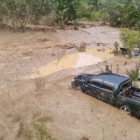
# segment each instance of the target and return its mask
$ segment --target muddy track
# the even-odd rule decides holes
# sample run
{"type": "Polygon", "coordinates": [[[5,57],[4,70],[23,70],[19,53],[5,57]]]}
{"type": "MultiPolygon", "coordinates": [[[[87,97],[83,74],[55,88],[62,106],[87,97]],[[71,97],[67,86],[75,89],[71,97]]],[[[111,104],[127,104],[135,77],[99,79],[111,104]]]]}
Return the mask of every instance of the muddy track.
{"type": "Polygon", "coordinates": [[[1,116],[1,135],[5,135],[4,136],[6,140],[14,139],[17,134],[18,130],[18,124],[21,122],[25,123],[30,121],[34,113],[39,112],[43,112],[44,115],[50,116],[53,118],[53,122],[48,123],[47,127],[52,136],[58,139],[67,140],[75,139],[76,140],[80,139],[84,136],[88,137],[92,140],[92,139],[96,138],[96,140],[109,139],[117,139],[121,140],[125,139],[130,140],[139,138],[139,129],[140,127],[139,120],[124,114],[119,110],[109,105],[98,100],[83,93],[78,92],[73,90],[69,87],[72,80],[74,76],[70,76],[62,79],[58,81],[56,80],[51,82],[47,82],[47,77],[39,79],[27,81],[19,83],[19,86],[15,88],[9,88],[10,92],[5,91],[5,95],[1,97],[1,101],[0,108],[2,113],[1,116]],[[14,128],[7,134],[6,134],[9,128],[14,128]],[[18,116],[18,119],[15,123],[14,121],[18,116]]]}
{"type": "MultiPolygon", "coordinates": [[[[43,33],[45,32],[26,32],[25,34],[17,33],[12,33],[8,31],[0,32],[0,76],[1,77],[0,84],[0,139],[5,140],[25,140],[24,131],[20,131],[22,136],[18,137],[17,136],[22,122],[24,128],[28,128],[34,114],[40,111],[43,116],[51,116],[53,121],[46,124],[47,130],[54,138],[62,140],[81,140],[82,137],[87,137],[91,140],[139,140],[140,135],[139,133],[140,125],[139,120],[124,114],[117,109],[94,98],[82,93],[75,91],[70,88],[70,83],[76,75],[84,73],[92,73],[96,74],[100,73],[105,64],[99,65],[101,63],[93,65],[94,61],[89,62],[89,59],[96,57],[103,59],[103,54],[109,54],[109,48],[112,48],[114,41],[119,40],[119,31],[116,29],[108,27],[92,27],[94,28],[82,29],[78,31],[67,30],[69,31],[58,30],[55,32],[43,33]],[[83,43],[83,41],[91,47],[92,49],[87,48],[87,52],[78,54],[79,53],[75,47],[83,43]],[[54,71],[53,67],[47,67],[54,62],[58,62],[54,71]],[[73,47],[66,50],[65,55],[62,47],[73,47]],[[74,59],[67,59],[70,55],[75,56],[74,59]],[[98,52],[97,49],[106,50],[105,52],[98,52]],[[81,55],[83,59],[79,59],[81,61],[76,61],[81,55]],[[34,73],[35,77],[31,77],[34,73]],[[63,55],[69,56],[67,58],[63,55]],[[65,67],[64,64],[66,65],[69,67],[65,67]]],[[[111,64],[121,63],[117,57],[107,61],[111,64]]],[[[124,69],[123,65],[120,69],[124,69]]],[[[114,71],[116,68],[114,65],[114,71]]]]}

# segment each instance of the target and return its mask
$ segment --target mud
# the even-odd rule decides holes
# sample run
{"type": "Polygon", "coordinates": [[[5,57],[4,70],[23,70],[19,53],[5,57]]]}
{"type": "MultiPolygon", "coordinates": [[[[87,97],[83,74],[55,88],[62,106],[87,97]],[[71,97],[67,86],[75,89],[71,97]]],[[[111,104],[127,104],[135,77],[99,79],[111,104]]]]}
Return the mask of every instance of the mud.
{"type": "MultiPolygon", "coordinates": [[[[80,29],[79,31],[67,30],[56,30],[56,32],[48,31],[38,32],[14,33],[7,31],[0,31],[0,78],[1,76],[0,85],[0,139],[7,140],[13,140],[17,139],[21,140],[25,139],[24,132],[20,137],[16,138],[19,131],[19,124],[23,122],[23,127],[28,130],[27,126],[31,121],[34,114],[39,112],[44,116],[51,116],[53,121],[46,123],[47,130],[54,138],[64,140],[79,140],[83,137],[89,137],[90,140],[106,140],[110,139],[115,140],[139,140],[140,135],[139,132],[140,127],[139,120],[124,114],[117,109],[111,106],[82,93],[75,91],[70,88],[70,83],[76,75],[83,73],[97,73],[102,71],[99,69],[101,61],[106,61],[111,64],[119,63],[123,65],[123,61],[120,61],[122,57],[111,58],[114,56],[109,52],[113,49],[113,44],[117,39],[119,42],[119,30],[114,28],[106,27],[91,27],[93,28],[80,29]],[[79,46],[82,42],[88,44],[85,52],[81,53],[74,47],[70,49],[65,49],[61,46],[79,46]],[[69,44],[75,44],[73,45],[67,45],[69,44]]],[[[122,69],[124,69],[122,65],[122,69]]]]}

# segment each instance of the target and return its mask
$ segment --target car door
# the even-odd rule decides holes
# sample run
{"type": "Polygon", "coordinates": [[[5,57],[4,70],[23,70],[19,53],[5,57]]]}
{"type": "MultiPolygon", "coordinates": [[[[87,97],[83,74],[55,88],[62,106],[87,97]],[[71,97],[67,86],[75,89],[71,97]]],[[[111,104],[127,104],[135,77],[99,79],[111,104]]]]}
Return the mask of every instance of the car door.
{"type": "Polygon", "coordinates": [[[98,98],[100,96],[99,93],[98,89],[101,87],[102,81],[101,79],[93,79],[89,81],[88,82],[87,87],[88,91],[88,95],[89,94],[94,97],[98,98]]]}
{"type": "Polygon", "coordinates": [[[100,92],[101,96],[101,100],[105,101],[103,102],[111,103],[114,97],[114,93],[113,95],[115,88],[115,84],[111,82],[107,81],[103,81],[102,88],[101,86],[100,92]]]}

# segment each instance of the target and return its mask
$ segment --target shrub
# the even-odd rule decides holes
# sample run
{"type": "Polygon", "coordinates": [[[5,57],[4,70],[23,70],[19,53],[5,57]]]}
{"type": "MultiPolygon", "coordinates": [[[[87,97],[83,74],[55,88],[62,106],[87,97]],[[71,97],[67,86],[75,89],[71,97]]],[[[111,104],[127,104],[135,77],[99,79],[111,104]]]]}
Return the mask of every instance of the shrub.
{"type": "Polygon", "coordinates": [[[114,42],[114,45],[115,49],[110,53],[116,55],[117,55],[119,51],[118,50],[119,44],[116,40],[116,42],[114,42]]]}
{"type": "Polygon", "coordinates": [[[124,28],[125,29],[121,29],[120,38],[120,39],[125,47],[128,48],[129,51],[132,51],[134,47],[136,47],[138,45],[139,41],[139,33],[135,31],[132,31],[128,29],[124,28]]]}
{"type": "Polygon", "coordinates": [[[78,19],[75,19],[73,24],[75,25],[73,26],[79,26],[80,24],[78,19]]]}
{"type": "Polygon", "coordinates": [[[116,50],[118,50],[119,44],[117,41],[115,43],[114,41],[114,46],[116,50]]]}
{"type": "Polygon", "coordinates": [[[100,15],[99,12],[92,12],[91,16],[91,20],[99,20],[100,19],[100,15]]]}
{"type": "Polygon", "coordinates": [[[130,69],[132,70],[127,70],[127,74],[133,81],[137,81],[139,78],[139,73],[138,69],[134,70],[135,69],[130,69]]]}
{"type": "Polygon", "coordinates": [[[140,15],[140,7],[139,5],[137,6],[132,3],[128,4],[119,4],[114,7],[112,7],[110,11],[110,15],[109,19],[110,23],[111,26],[120,27],[126,27],[128,28],[135,27],[135,29],[139,29],[140,27],[139,23],[140,15]]]}
{"type": "Polygon", "coordinates": [[[103,8],[99,11],[100,15],[100,16],[103,22],[103,24],[105,24],[109,17],[108,9],[107,8],[103,8]]]}
{"type": "Polygon", "coordinates": [[[25,29],[26,25],[29,21],[30,18],[30,21],[32,17],[32,20],[33,24],[38,24],[40,19],[45,16],[48,16],[51,12],[52,14],[52,7],[53,3],[52,3],[48,0],[41,1],[39,0],[34,1],[30,0],[23,0],[25,1],[19,0],[0,0],[0,24],[9,24],[14,28],[19,28],[20,26],[20,29],[25,29]]]}
{"type": "Polygon", "coordinates": [[[86,50],[86,45],[88,44],[84,43],[80,43],[82,44],[78,47],[77,48],[78,51],[81,52],[85,52],[86,50]]]}

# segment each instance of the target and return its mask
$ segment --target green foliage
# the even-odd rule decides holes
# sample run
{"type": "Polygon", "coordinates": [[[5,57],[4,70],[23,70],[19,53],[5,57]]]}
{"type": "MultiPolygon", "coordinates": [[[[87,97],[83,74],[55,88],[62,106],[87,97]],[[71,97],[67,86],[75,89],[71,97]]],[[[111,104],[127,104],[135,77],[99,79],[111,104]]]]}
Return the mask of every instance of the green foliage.
{"type": "Polygon", "coordinates": [[[86,17],[90,20],[94,19],[93,18],[93,14],[94,12],[98,12],[98,0],[87,0],[86,2],[87,6],[86,17]]]}
{"type": "Polygon", "coordinates": [[[118,50],[119,44],[117,41],[115,43],[114,41],[114,46],[116,50],[118,50]]]}
{"type": "Polygon", "coordinates": [[[114,46],[115,48],[111,53],[111,54],[118,55],[118,50],[119,44],[116,40],[116,42],[114,42],[114,46]]]}
{"type": "Polygon", "coordinates": [[[134,47],[136,47],[139,42],[140,38],[139,37],[139,33],[135,31],[131,31],[131,30],[124,28],[126,29],[121,29],[120,38],[120,39],[125,47],[128,48],[129,51],[132,51],[134,47]]]}
{"type": "Polygon", "coordinates": [[[40,1],[41,0],[36,0],[36,3],[34,2],[35,3],[30,5],[31,11],[30,12],[34,19],[34,23],[37,24],[38,24],[38,21],[44,16],[46,16],[51,13],[51,9],[52,3],[51,5],[50,0],[46,0],[40,1]]]}
{"type": "Polygon", "coordinates": [[[131,70],[127,70],[127,75],[134,81],[138,81],[139,77],[139,72],[136,68],[136,70],[132,69],[131,70]]]}
{"type": "Polygon", "coordinates": [[[91,20],[99,20],[100,18],[100,13],[98,12],[92,12],[91,16],[91,20]]]}
{"type": "Polygon", "coordinates": [[[9,21],[12,21],[11,24],[14,27],[19,27],[24,28],[29,20],[29,17],[32,18],[30,17],[34,18],[34,21],[38,22],[42,16],[45,16],[51,13],[52,2],[51,4],[50,0],[0,0],[1,5],[0,6],[0,17],[1,19],[8,18],[9,21]]]}
{"type": "Polygon", "coordinates": [[[80,24],[78,19],[76,19],[75,18],[74,23],[75,26],[79,26],[80,24]]]}
{"type": "Polygon", "coordinates": [[[113,26],[122,27],[127,27],[129,28],[134,27],[138,29],[140,28],[140,24],[139,26],[140,20],[140,6],[135,6],[137,5],[130,3],[132,4],[126,5],[122,4],[118,4],[117,6],[111,8],[110,12],[110,16],[109,20],[111,25],[113,26]]]}
{"type": "Polygon", "coordinates": [[[98,11],[98,7],[99,9],[98,4],[99,0],[87,0],[87,3],[89,7],[92,6],[94,6],[95,10],[98,11]]]}
{"type": "MultiPolygon", "coordinates": [[[[111,26],[120,27],[134,28],[139,30],[140,28],[140,1],[122,0],[0,0],[0,25],[6,25],[7,23],[13,26],[14,28],[19,27],[23,30],[25,28],[27,23],[37,24],[41,23],[39,22],[43,17],[47,17],[50,15],[54,15],[53,18],[53,25],[55,21],[56,22],[59,23],[63,26],[65,24],[69,24],[69,22],[73,23],[74,21],[79,19],[81,18],[85,18],[89,20],[93,20],[93,19],[97,20],[102,19],[104,23],[108,20],[110,21],[111,26]]],[[[5,26],[0,26],[3,27],[5,26]]]]}
{"type": "Polygon", "coordinates": [[[123,9],[124,5],[117,5],[117,6],[111,9],[110,14],[109,20],[111,25],[111,26],[115,26],[120,27],[121,25],[121,21],[120,21],[122,18],[122,14],[124,13],[123,9]]]}
{"type": "Polygon", "coordinates": [[[99,12],[104,24],[105,24],[105,23],[109,16],[107,8],[102,8],[99,12]]]}
{"type": "Polygon", "coordinates": [[[78,18],[79,14],[78,16],[79,10],[80,5],[81,7],[82,0],[64,0],[66,1],[62,0],[55,0],[56,4],[56,12],[55,10],[56,14],[56,22],[60,22],[61,24],[63,23],[68,24],[69,21],[71,21],[71,22],[78,18]]]}
{"type": "Polygon", "coordinates": [[[2,26],[4,17],[5,16],[9,15],[8,14],[8,10],[6,5],[4,1],[1,0],[0,3],[1,1],[0,8],[0,23],[2,26]]]}

